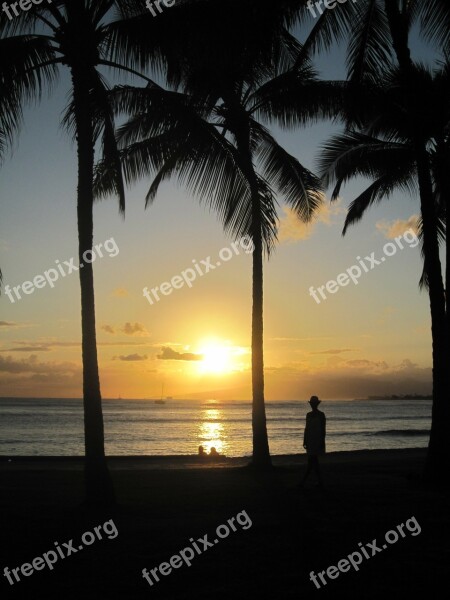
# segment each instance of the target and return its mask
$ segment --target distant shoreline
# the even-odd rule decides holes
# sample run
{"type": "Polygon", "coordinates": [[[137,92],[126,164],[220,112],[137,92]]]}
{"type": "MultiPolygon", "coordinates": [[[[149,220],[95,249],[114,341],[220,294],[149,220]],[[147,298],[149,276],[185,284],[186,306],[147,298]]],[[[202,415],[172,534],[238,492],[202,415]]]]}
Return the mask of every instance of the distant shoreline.
{"type": "Polygon", "coordinates": [[[433,399],[432,395],[421,395],[417,394],[405,395],[397,395],[393,395],[379,396],[369,396],[365,398],[358,398],[353,401],[361,401],[384,400],[395,400],[393,401],[400,400],[431,400],[433,399]]]}

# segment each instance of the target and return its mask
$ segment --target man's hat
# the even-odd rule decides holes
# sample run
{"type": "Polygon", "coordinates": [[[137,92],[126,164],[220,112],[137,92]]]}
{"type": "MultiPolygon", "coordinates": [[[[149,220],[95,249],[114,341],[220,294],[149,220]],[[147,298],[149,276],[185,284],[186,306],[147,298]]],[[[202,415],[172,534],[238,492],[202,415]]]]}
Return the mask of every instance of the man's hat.
{"type": "Polygon", "coordinates": [[[311,396],[309,402],[311,406],[318,406],[320,403],[321,402],[317,396],[311,396]]]}

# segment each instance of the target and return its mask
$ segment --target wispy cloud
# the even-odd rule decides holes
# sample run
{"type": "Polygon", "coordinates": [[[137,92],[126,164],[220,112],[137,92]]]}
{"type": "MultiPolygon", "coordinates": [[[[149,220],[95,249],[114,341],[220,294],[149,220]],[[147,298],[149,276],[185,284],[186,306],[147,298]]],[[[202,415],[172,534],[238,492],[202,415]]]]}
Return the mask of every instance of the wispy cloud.
{"type": "Polygon", "coordinates": [[[136,322],[134,323],[126,322],[121,330],[125,335],[129,335],[131,336],[135,335],[140,336],[147,336],[149,335],[144,325],[140,323],[136,322]]]}
{"type": "Polygon", "coordinates": [[[309,354],[316,355],[336,355],[347,352],[351,352],[355,351],[355,349],[347,348],[344,348],[340,349],[332,349],[321,351],[312,352],[309,354]]]}
{"type": "Polygon", "coordinates": [[[317,341],[330,340],[334,338],[332,336],[325,336],[323,337],[307,337],[303,338],[293,337],[278,337],[270,338],[270,341],[284,342],[311,341],[317,341]]]}
{"type": "Polygon", "coordinates": [[[340,199],[331,204],[325,197],[324,200],[311,223],[307,224],[303,223],[298,217],[294,210],[289,207],[283,207],[284,214],[280,219],[278,234],[279,243],[293,243],[305,240],[311,237],[319,223],[330,226],[337,222],[336,217],[346,212],[340,199]]]}
{"type": "Polygon", "coordinates": [[[387,239],[393,239],[404,234],[406,230],[412,229],[417,236],[418,232],[418,223],[419,215],[412,214],[407,220],[403,220],[399,219],[394,221],[379,220],[376,224],[376,229],[387,239]]]}
{"type": "Polygon", "coordinates": [[[57,372],[68,373],[77,373],[81,370],[80,366],[74,363],[66,362],[39,362],[38,357],[34,355],[31,355],[27,358],[17,360],[11,357],[4,357],[0,356],[0,372],[12,373],[16,374],[23,373],[32,373],[49,374],[57,372]]]}
{"type": "Polygon", "coordinates": [[[115,330],[114,329],[111,325],[106,324],[101,326],[101,330],[102,330],[106,332],[111,334],[115,334],[115,330]]]}
{"type": "Polygon", "coordinates": [[[364,359],[357,359],[353,360],[349,360],[344,363],[347,366],[353,369],[362,369],[366,371],[371,371],[386,370],[389,368],[387,363],[384,361],[375,361],[364,359]]]}
{"type": "Polygon", "coordinates": [[[22,346],[0,350],[2,352],[46,352],[50,351],[50,348],[46,346],[40,345],[30,345],[28,346],[22,346]]]}
{"type": "Polygon", "coordinates": [[[113,357],[113,360],[119,360],[129,362],[140,361],[144,361],[148,359],[148,355],[140,355],[136,353],[128,355],[121,355],[113,357]]]}
{"type": "Polygon", "coordinates": [[[176,351],[169,347],[163,347],[161,354],[157,355],[157,358],[161,360],[170,360],[193,361],[198,361],[203,359],[203,355],[199,354],[189,353],[181,353],[176,351]]]}

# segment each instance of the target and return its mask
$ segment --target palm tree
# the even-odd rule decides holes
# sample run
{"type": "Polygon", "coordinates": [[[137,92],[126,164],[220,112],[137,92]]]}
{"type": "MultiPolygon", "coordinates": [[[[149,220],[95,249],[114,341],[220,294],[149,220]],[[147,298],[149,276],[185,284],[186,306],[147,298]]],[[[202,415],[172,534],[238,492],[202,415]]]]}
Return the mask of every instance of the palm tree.
{"type": "MultiPolygon", "coordinates": [[[[441,50],[447,71],[450,67],[450,4],[444,0],[428,0],[428,2],[419,5],[422,31],[426,40],[435,45],[441,50]]],[[[450,123],[444,133],[437,142],[435,160],[436,176],[438,192],[446,217],[446,231],[450,230],[450,178],[448,166],[450,162],[450,123]]],[[[450,288],[450,241],[447,237],[446,246],[446,269],[445,284],[447,303],[447,339],[450,345],[450,311],[448,305],[448,296],[450,288]]]]}
{"type": "MultiPolygon", "coordinates": [[[[124,211],[124,193],[115,140],[114,125],[107,97],[108,86],[98,68],[105,67],[114,68],[119,72],[135,72],[134,67],[144,67],[149,61],[148,55],[149,41],[144,44],[135,40],[140,31],[140,40],[144,39],[144,31],[158,30],[142,2],[140,15],[136,9],[137,3],[130,0],[55,0],[35,7],[9,22],[2,16],[0,45],[8,50],[7,60],[1,62],[1,81],[15,92],[7,97],[6,126],[0,120],[0,129],[9,137],[21,117],[21,100],[36,96],[41,86],[50,83],[61,67],[67,67],[71,78],[72,99],[64,121],[73,132],[77,143],[78,169],[77,211],[79,245],[78,250],[79,260],[85,267],[79,270],[81,294],[83,388],[85,443],[85,467],[86,499],[89,504],[108,504],[114,502],[114,492],[105,457],[104,434],[96,340],[93,268],[83,257],[93,249],[93,185],[94,147],[97,140],[101,140],[103,152],[116,167],[111,169],[112,184],[119,197],[120,211],[124,211]]],[[[153,58],[160,56],[159,50],[154,50],[153,58]]]]}
{"type": "MultiPolygon", "coordinates": [[[[257,69],[243,58],[233,70],[225,58],[210,71],[202,64],[203,79],[198,76],[198,62],[184,74],[185,92],[168,91],[150,83],[146,88],[120,87],[113,92],[111,101],[117,112],[132,115],[130,121],[120,128],[118,137],[124,174],[128,184],[151,173],[156,173],[146,198],[147,205],[154,200],[161,182],[175,176],[196,196],[217,210],[226,230],[237,236],[249,235],[253,241],[252,316],[252,389],[253,464],[259,468],[271,465],[267,432],[264,393],[263,328],[263,259],[270,256],[276,241],[277,229],[276,190],[302,221],[309,221],[322,200],[321,187],[317,178],[279,145],[264,125],[274,120],[287,127],[314,119],[334,116],[339,85],[318,81],[306,53],[299,62],[302,47],[285,31],[282,46],[272,57],[272,64],[257,69]],[[186,94],[186,88],[195,92],[186,94]]],[[[106,159],[98,167],[97,192],[105,196],[113,191],[109,183],[109,164],[106,159]]]]}
{"type": "Polygon", "coordinates": [[[372,204],[390,196],[399,186],[410,192],[418,191],[421,209],[421,224],[425,277],[429,293],[432,324],[433,352],[433,414],[429,450],[425,474],[430,480],[442,474],[442,467],[450,465],[450,453],[446,434],[450,420],[448,400],[449,389],[448,372],[448,339],[446,333],[446,308],[439,249],[439,237],[445,230],[443,219],[444,212],[436,199],[436,192],[439,172],[437,166],[442,155],[437,146],[438,140],[445,134],[450,118],[450,80],[447,69],[434,74],[414,64],[409,73],[407,88],[402,72],[395,68],[376,84],[367,84],[359,89],[359,94],[351,109],[354,121],[364,125],[359,131],[354,129],[333,138],[326,144],[320,161],[322,173],[326,183],[336,183],[332,198],[336,198],[343,183],[358,175],[372,178],[374,183],[350,204],[344,231],[362,218],[365,212],[372,204]],[[355,111],[356,103],[362,107],[358,115],[355,111]]]}
{"type": "MultiPolygon", "coordinates": [[[[401,99],[408,98],[412,106],[414,96],[419,93],[421,83],[417,78],[417,68],[412,59],[410,47],[410,34],[414,24],[419,22],[421,35],[443,53],[444,62],[448,65],[450,53],[450,4],[445,0],[360,0],[354,6],[354,12],[351,23],[352,33],[348,51],[348,70],[352,93],[347,104],[350,128],[369,122],[363,120],[358,123],[358,118],[362,118],[359,104],[358,85],[377,84],[381,73],[391,70],[394,61],[398,66],[397,92],[401,99]]],[[[449,426],[448,383],[445,364],[448,364],[448,348],[450,344],[450,320],[443,291],[442,272],[439,258],[438,237],[439,221],[435,213],[443,209],[434,205],[434,199],[445,194],[446,209],[445,214],[448,220],[450,201],[447,191],[449,187],[447,174],[445,179],[442,175],[449,167],[437,169],[436,161],[443,160],[448,166],[448,147],[449,125],[440,128],[440,139],[433,138],[439,160],[431,152],[420,130],[423,115],[415,106],[417,132],[413,143],[422,204],[424,244],[428,258],[425,262],[432,314],[433,358],[433,414],[429,448],[424,476],[429,479],[439,477],[440,451],[445,449],[449,426]],[[432,189],[433,178],[436,189],[432,189]]],[[[450,243],[447,237],[446,242],[447,271],[446,286],[448,290],[450,275],[450,243]]],[[[344,35],[346,26],[336,22],[336,28],[340,35],[344,35]]],[[[411,124],[409,140],[413,134],[413,122],[411,124]]],[[[443,109],[441,123],[447,112],[443,109]]],[[[372,99],[367,99],[369,107],[372,99]]]]}

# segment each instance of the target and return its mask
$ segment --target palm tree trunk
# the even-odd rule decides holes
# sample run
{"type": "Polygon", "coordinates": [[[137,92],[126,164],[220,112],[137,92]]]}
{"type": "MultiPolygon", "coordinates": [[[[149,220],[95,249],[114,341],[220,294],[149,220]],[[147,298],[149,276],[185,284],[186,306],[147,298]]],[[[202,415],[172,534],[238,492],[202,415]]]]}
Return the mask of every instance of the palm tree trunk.
{"type": "Polygon", "coordinates": [[[394,50],[401,69],[405,75],[409,73],[413,66],[409,44],[409,26],[408,19],[405,12],[401,12],[397,0],[385,0],[385,10],[388,20],[394,50]]]}
{"type": "Polygon", "coordinates": [[[263,345],[263,248],[261,230],[260,200],[257,196],[253,202],[253,240],[254,246],[253,257],[252,300],[252,394],[253,398],[252,411],[253,451],[253,466],[263,467],[271,465],[266,419],[264,391],[264,368],[263,345]]]}
{"type": "Polygon", "coordinates": [[[429,157],[426,148],[419,143],[417,151],[417,163],[423,226],[423,244],[425,265],[428,278],[432,330],[433,356],[433,395],[432,420],[429,443],[424,475],[427,481],[439,481],[448,470],[450,463],[450,448],[448,441],[450,430],[449,407],[448,346],[446,332],[445,292],[442,277],[442,271],[439,252],[437,208],[434,201],[429,157]]]}
{"type": "Polygon", "coordinates": [[[111,477],[107,466],[104,449],[104,431],[98,365],[96,339],[94,285],[92,264],[85,261],[84,252],[92,250],[93,243],[93,179],[94,157],[94,140],[89,93],[89,82],[85,64],[72,66],[71,70],[73,87],[77,136],[78,175],[77,205],[81,299],[83,386],[85,443],[85,470],[86,502],[91,505],[109,505],[114,503],[114,492],[111,477]]]}
{"type": "Polygon", "coordinates": [[[253,256],[252,291],[252,417],[253,449],[252,466],[263,469],[272,467],[269,447],[265,406],[264,387],[263,321],[263,250],[261,204],[257,177],[254,168],[251,150],[250,131],[243,127],[236,137],[238,151],[242,161],[242,168],[248,180],[252,196],[252,240],[254,245],[253,256]]]}

